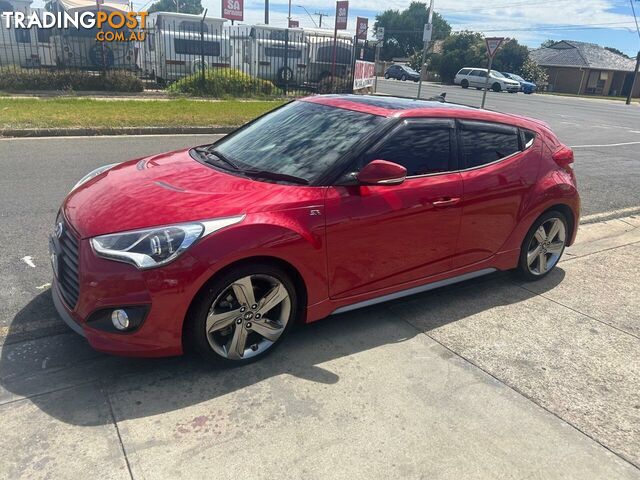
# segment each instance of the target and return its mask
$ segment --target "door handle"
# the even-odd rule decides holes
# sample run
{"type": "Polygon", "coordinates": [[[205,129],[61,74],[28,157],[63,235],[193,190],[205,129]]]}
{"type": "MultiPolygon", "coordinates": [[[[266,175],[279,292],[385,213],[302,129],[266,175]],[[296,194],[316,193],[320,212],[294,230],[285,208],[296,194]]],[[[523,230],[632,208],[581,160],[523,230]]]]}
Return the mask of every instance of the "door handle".
{"type": "Polygon", "coordinates": [[[432,202],[432,205],[437,208],[442,208],[450,206],[454,206],[460,202],[460,198],[458,197],[444,197],[439,199],[432,202]]]}

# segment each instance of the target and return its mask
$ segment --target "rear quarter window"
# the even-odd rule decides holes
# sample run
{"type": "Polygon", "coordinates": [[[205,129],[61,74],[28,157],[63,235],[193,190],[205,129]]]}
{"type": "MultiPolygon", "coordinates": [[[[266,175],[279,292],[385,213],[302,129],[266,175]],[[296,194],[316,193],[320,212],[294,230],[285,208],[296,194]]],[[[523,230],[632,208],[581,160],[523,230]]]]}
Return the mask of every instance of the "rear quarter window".
{"type": "Polygon", "coordinates": [[[468,75],[471,71],[471,69],[467,68],[462,68],[458,73],[458,75],[468,75]]]}
{"type": "Polygon", "coordinates": [[[459,135],[462,151],[462,162],[463,168],[472,168],[488,164],[509,156],[520,151],[520,145],[519,132],[517,128],[505,125],[485,123],[483,122],[461,122],[461,127],[459,130],[459,135]]]}

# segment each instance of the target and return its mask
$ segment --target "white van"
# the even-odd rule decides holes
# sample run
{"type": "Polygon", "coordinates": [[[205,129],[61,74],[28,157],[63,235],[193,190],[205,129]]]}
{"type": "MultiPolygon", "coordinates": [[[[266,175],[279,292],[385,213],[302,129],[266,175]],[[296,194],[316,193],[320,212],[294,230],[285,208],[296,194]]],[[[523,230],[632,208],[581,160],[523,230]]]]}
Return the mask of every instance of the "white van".
{"type": "MultiPolygon", "coordinates": [[[[465,67],[458,71],[454,79],[454,83],[461,86],[463,88],[474,87],[479,90],[484,89],[487,78],[487,69],[465,67]]],[[[519,82],[509,79],[499,72],[491,69],[489,77],[488,87],[494,91],[499,92],[504,90],[514,94],[520,90],[520,86],[519,82]]]]}
{"type": "Polygon", "coordinates": [[[306,79],[306,71],[308,64],[308,46],[304,40],[302,29],[295,28],[290,29],[261,25],[243,30],[239,27],[228,27],[230,34],[234,39],[234,58],[231,65],[250,75],[271,81],[277,85],[302,85],[306,79]]]}
{"type": "Polygon", "coordinates": [[[229,37],[224,28],[225,19],[210,17],[205,17],[203,28],[205,32],[201,33],[201,16],[197,15],[168,12],[152,12],[147,18],[145,41],[140,43],[137,59],[138,66],[142,72],[160,82],[173,81],[196,72],[200,70],[203,52],[206,67],[226,67],[230,66],[232,50],[229,37]]]}
{"type": "MultiPolygon", "coordinates": [[[[26,68],[33,67],[47,67],[56,65],[56,56],[55,45],[52,40],[52,29],[39,29],[35,27],[27,29],[6,28],[4,20],[0,25],[0,65],[13,65],[26,68]]],[[[30,8],[30,2],[14,1],[8,3],[14,10],[23,12],[27,16],[35,12],[39,17],[44,9],[38,8],[30,8]]]]}
{"type": "MultiPolygon", "coordinates": [[[[324,79],[330,77],[332,73],[334,48],[334,31],[323,29],[304,29],[304,36],[306,41],[309,46],[309,64],[307,77],[309,82],[319,82],[324,79]]],[[[350,74],[353,61],[353,36],[347,32],[338,32],[335,44],[336,61],[335,68],[335,73],[336,77],[345,78],[350,74]]]]}

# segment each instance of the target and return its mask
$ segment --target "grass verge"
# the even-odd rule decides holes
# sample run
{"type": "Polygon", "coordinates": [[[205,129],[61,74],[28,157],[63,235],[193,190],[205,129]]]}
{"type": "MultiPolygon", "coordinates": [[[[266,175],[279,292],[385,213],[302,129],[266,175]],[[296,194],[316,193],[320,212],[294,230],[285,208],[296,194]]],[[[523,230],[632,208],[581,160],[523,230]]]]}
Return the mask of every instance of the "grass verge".
{"type": "Polygon", "coordinates": [[[86,128],[145,127],[233,126],[240,125],[282,104],[282,101],[241,101],[235,100],[209,101],[182,99],[158,100],[63,99],[17,98],[0,97],[0,129],[16,128],[63,128],[82,127],[86,128]]]}

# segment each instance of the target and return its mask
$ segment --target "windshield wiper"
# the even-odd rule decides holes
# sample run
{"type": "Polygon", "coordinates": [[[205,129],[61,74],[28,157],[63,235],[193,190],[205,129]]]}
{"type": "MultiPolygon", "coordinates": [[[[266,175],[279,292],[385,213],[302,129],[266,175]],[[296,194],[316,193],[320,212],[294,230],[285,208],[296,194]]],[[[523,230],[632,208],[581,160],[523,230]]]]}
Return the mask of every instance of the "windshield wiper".
{"type": "Polygon", "coordinates": [[[242,172],[248,176],[252,177],[256,177],[275,180],[279,180],[286,181],[299,184],[307,185],[310,183],[307,179],[283,173],[274,172],[265,170],[253,170],[249,169],[247,170],[242,170],[242,172]]]}
{"type": "MultiPolygon", "coordinates": [[[[229,166],[234,170],[242,170],[236,164],[218,151],[209,147],[198,147],[194,150],[199,153],[204,154],[206,163],[213,164],[215,164],[211,162],[212,157],[221,161],[229,166]]],[[[218,166],[219,162],[214,163],[218,166]]]]}

